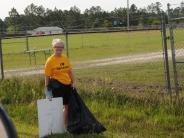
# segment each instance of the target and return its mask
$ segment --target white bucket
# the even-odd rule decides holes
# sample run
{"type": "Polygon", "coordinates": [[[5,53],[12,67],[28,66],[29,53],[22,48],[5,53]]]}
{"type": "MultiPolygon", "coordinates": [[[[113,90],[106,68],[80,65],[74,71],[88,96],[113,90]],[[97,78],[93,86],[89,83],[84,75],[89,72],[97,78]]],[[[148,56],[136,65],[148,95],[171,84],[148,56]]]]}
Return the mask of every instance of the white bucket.
{"type": "Polygon", "coordinates": [[[38,116],[39,132],[39,136],[40,138],[43,137],[53,134],[59,134],[64,133],[64,126],[63,109],[63,99],[61,98],[52,98],[51,102],[49,99],[41,99],[37,101],[38,109],[38,116]]]}

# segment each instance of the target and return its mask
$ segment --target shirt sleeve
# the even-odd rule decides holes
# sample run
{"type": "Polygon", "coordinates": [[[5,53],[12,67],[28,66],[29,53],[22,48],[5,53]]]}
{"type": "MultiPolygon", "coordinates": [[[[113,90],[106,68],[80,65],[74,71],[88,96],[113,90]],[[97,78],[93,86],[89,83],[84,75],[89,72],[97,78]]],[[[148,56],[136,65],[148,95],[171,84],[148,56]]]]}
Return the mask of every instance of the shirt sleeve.
{"type": "Polygon", "coordinates": [[[51,76],[51,72],[52,74],[51,69],[51,64],[48,60],[45,65],[44,72],[45,75],[47,76],[51,76]]]}

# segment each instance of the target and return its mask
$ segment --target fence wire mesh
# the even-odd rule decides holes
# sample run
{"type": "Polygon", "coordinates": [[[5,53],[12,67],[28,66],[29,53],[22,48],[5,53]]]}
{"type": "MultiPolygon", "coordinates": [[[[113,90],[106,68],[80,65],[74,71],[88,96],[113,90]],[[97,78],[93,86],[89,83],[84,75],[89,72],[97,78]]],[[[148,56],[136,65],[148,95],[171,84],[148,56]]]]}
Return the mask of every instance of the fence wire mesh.
{"type": "MultiPolygon", "coordinates": [[[[144,31],[116,32],[112,32],[81,33],[68,33],[69,57],[76,72],[78,78],[79,76],[79,80],[83,80],[83,77],[90,80],[89,82],[93,80],[101,81],[111,83],[115,82],[121,90],[128,91],[157,91],[161,92],[165,91],[164,69],[162,45],[161,34],[159,30],[146,30],[144,31]]],[[[48,56],[50,56],[53,52],[51,48],[51,42],[53,38],[61,38],[66,44],[66,34],[62,34],[60,35],[46,36],[42,36],[23,38],[3,39],[3,56],[5,73],[5,77],[17,74],[20,75],[42,73],[45,62],[48,56]],[[28,44],[26,42],[28,38],[28,44]]],[[[113,89],[117,86],[112,86],[113,89]]],[[[65,47],[65,54],[67,53],[65,47]]]]}
{"type": "Polygon", "coordinates": [[[184,91],[183,90],[184,86],[184,75],[183,77],[184,71],[183,73],[184,67],[184,44],[183,37],[182,37],[184,33],[184,28],[175,28],[174,32],[175,48],[176,65],[177,69],[177,74],[178,82],[180,90],[184,91]]]}
{"type": "MultiPolygon", "coordinates": [[[[121,133],[120,138],[124,132],[122,126],[125,126],[125,132],[127,129],[127,123],[123,122],[127,120],[126,114],[122,116],[120,110],[125,113],[124,107],[130,108],[130,116],[134,115],[132,108],[134,105],[136,109],[142,106],[145,107],[145,111],[140,108],[136,114],[138,113],[138,117],[134,120],[139,122],[140,113],[144,111],[143,116],[145,120],[145,113],[147,117],[159,109],[161,104],[168,100],[167,93],[164,98],[166,91],[162,42],[160,30],[146,30],[144,31],[116,32],[110,32],[106,33],[102,32],[96,33],[90,33],[68,34],[68,42],[66,42],[66,34],[49,36],[28,37],[28,44],[17,45],[18,39],[3,39],[3,57],[5,73],[5,78],[1,86],[0,93],[2,104],[10,104],[14,105],[9,110],[17,112],[23,116],[20,120],[22,120],[20,126],[17,122],[19,137],[37,137],[39,133],[36,102],[39,99],[45,98],[44,89],[45,91],[43,70],[46,60],[53,52],[51,49],[51,43],[53,38],[59,38],[69,45],[69,57],[74,71],[76,82],[76,88],[88,107],[103,124],[110,122],[107,118],[113,115],[121,133]],[[102,111],[105,116],[104,122],[101,121],[102,111]],[[114,110],[116,104],[118,110],[114,110]],[[104,103],[107,107],[102,106],[104,103]],[[7,45],[11,42],[11,46],[7,45]],[[99,107],[99,111],[95,110],[99,107]],[[154,107],[153,110],[149,107],[154,107]],[[112,110],[107,109],[112,107],[112,110]],[[31,119],[27,120],[28,119],[31,115],[31,119]],[[100,104],[95,105],[96,102],[100,104]]],[[[140,128],[149,127],[144,119],[145,124],[141,124],[140,128]]],[[[112,132],[111,137],[116,137],[116,133],[112,132]]],[[[21,41],[25,42],[27,38],[20,38],[21,41]]],[[[66,47],[64,53],[67,54],[66,47]]],[[[155,120],[153,126],[155,129],[155,120]]],[[[132,119],[129,120],[132,124],[132,119]]]]}
{"type": "MultiPolygon", "coordinates": [[[[170,23],[171,27],[172,26],[171,30],[173,30],[173,36],[172,35],[171,33],[170,38],[172,38],[173,37],[174,51],[173,51],[175,55],[174,54],[175,59],[175,63],[173,63],[173,67],[176,66],[176,76],[175,74],[178,84],[178,88],[179,92],[182,91],[183,91],[184,87],[184,83],[183,85],[184,80],[183,76],[184,62],[184,43],[183,39],[184,29],[183,23],[184,25],[184,19],[183,8],[180,8],[180,10],[173,10],[173,7],[179,7],[184,5],[178,5],[174,4],[176,5],[168,5],[168,11],[170,23]]],[[[173,70],[172,74],[174,72],[173,70]]]]}

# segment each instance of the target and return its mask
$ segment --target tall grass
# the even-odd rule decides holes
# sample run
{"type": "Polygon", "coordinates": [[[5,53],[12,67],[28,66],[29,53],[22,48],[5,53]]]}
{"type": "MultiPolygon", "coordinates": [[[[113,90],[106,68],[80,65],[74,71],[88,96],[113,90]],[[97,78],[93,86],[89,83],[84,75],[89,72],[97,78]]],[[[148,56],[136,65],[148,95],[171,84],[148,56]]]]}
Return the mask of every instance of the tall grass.
{"type": "MultiPolygon", "coordinates": [[[[98,80],[94,80],[93,87],[94,88],[90,87],[91,83],[82,81],[79,77],[77,87],[80,94],[89,108],[103,125],[108,129],[105,133],[99,135],[95,134],[89,135],[81,135],[75,136],[71,134],[67,134],[59,135],[49,136],[49,138],[61,137],[73,138],[71,137],[95,137],[99,138],[104,137],[183,137],[184,121],[184,111],[182,107],[184,106],[184,101],[182,97],[179,103],[171,103],[168,95],[162,92],[153,92],[148,90],[147,92],[143,92],[140,94],[136,93],[132,95],[130,92],[122,91],[121,92],[116,89],[112,89],[108,87],[99,87],[98,80]]],[[[4,105],[10,116],[12,117],[17,129],[19,136],[23,138],[28,137],[38,137],[38,129],[37,110],[36,103],[37,99],[44,98],[43,93],[44,82],[42,76],[32,76],[34,77],[14,78],[7,79],[1,82],[0,87],[0,95],[1,101],[4,105]]]]}
{"type": "MultiPolygon", "coordinates": [[[[75,70],[77,86],[78,91],[91,111],[95,116],[107,129],[106,133],[100,134],[77,135],[68,134],[48,136],[48,138],[67,137],[65,138],[82,137],[96,137],[94,138],[113,137],[117,138],[128,137],[170,137],[184,137],[184,108],[183,110],[184,103],[183,94],[181,94],[178,101],[173,95],[173,101],[170,100],[170,95],[166,93],[164,77],[164,68],[162,62],[150,62],[150,63],[126,65],[111,65],[103,67],[90,68],[75,70]]],[[[40,75],[35,76],[7,78],[0,83],[0,101],[2,102],[15,124],[20,138],[27,138],[38,137],[38,128],[37,107],[36,102],[38,99],[45,98],[43,93],[44,89],[44,78],[40,75]]]]}
{"type": "Polygon", "coordinates": [[[6,79],[1,82],[0,85],[0,99],[2,103],[7,104],[18,104],[25,103],[27,104],[32,102],[42,97],[43,97],[43,93],[44,89],[43,84],[44,84],[44,80],[38,77],[34,77],[30,79],[28,78],[30,77],[22,78],[24,77],[20,78],[15,77],[7,79],[6,79]]]}

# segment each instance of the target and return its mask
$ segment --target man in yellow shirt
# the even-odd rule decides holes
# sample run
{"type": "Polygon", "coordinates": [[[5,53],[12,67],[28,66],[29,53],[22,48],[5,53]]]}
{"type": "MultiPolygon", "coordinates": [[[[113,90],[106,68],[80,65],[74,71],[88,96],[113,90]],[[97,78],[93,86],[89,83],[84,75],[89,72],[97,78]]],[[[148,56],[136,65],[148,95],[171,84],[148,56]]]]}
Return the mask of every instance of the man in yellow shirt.
{"type": "Polygon", "coordinates": [[[45,88],[48,89],[52,89],[52,93],[53,97],[62,97],[63,99],[63,103],[65,108],[64,113],[64,122],[65,128],[67,128],[68,118],[68,104],[72,87],[74,87],[74,77],[70,63],[68,58],[63,54],[62,54],[64,47],[64,43],[59,39],[53,39],[52,43],[52,47],[54,51],[54,54],[49,57],[46,62],[45,67],[45,71],[44,69],[45,75],[45,88]]]}

